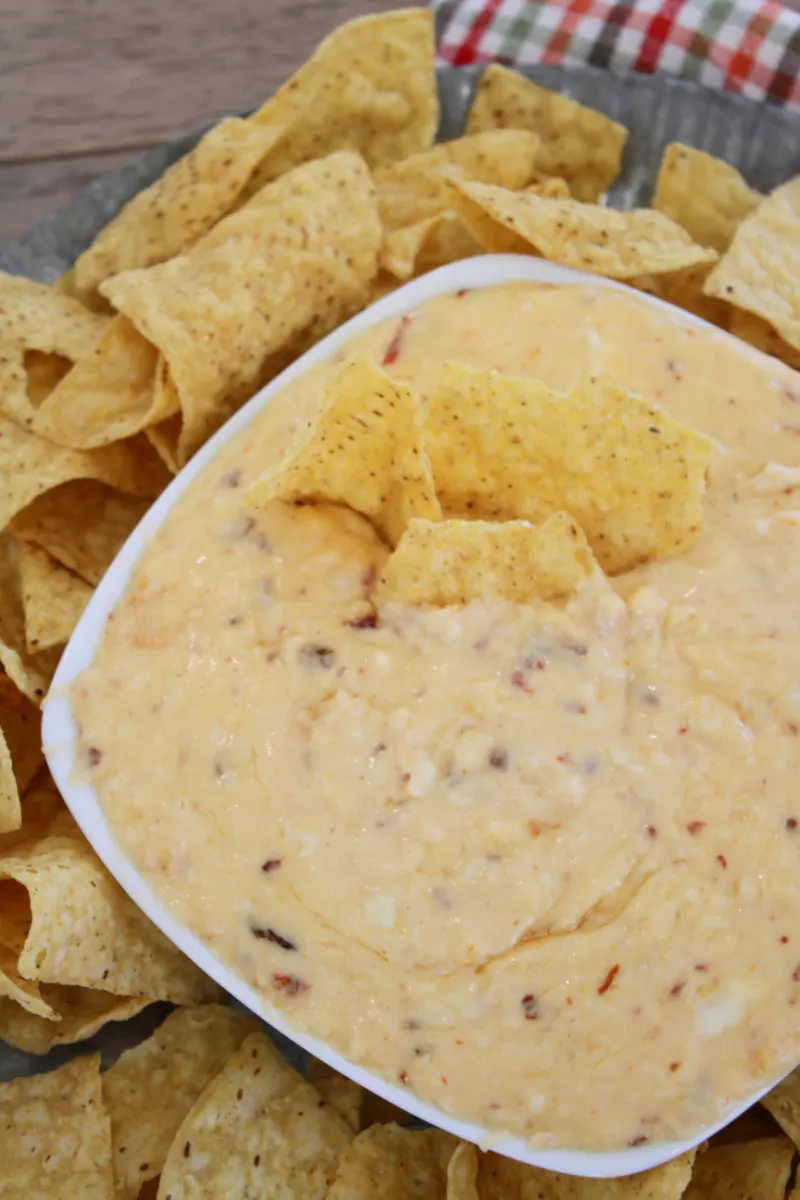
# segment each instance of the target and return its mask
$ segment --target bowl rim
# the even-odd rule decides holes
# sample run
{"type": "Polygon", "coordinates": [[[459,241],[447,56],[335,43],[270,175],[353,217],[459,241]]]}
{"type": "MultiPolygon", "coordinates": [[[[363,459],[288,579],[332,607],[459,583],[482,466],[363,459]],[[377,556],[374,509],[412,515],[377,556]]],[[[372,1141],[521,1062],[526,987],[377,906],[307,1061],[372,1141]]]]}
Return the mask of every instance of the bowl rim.
{"type": "Polygon", "coordinates": [[[474,290],[517,282],[596,287],[622,291],[669,313],[688,326],[709,330],[749,355],[764,356],[706,321],[627,285],[532,257],[516,255],[485,255],[451,264],[405,284],[361,312],[319,342],[248,401],[191,459],[153,504],[119,552],[100,583],[68,642],[43,707],[42,738],[46,761],[66,805],[100,860],[137,906],[168,939],[228,993],[280,1033],[334,1069],[417,1118],[461,1138],[533,1166],[584,1177],[605,1178],[624,1176],[655,1167],[693,1148],[732,1121],[768,1091],[772,1082],[729,1110],[722,1119],[700,1129],[689,1138],[606,1151],[535,1147],[528,1139],[461,1120],[351,1061],[314,1036],[294,1028],[290,1020],[211,952],[196,935],[173,916],[113,836],[94,788],[76,776],[77,727],[70,706],[68,686],[92,662],[110,613],[122,597],[142,554],[180,497],[230,440],[243,431],[285,386],[337,352],[357,334],[393,317],[400,317],[431,298],[463,289],[474,290]]]}

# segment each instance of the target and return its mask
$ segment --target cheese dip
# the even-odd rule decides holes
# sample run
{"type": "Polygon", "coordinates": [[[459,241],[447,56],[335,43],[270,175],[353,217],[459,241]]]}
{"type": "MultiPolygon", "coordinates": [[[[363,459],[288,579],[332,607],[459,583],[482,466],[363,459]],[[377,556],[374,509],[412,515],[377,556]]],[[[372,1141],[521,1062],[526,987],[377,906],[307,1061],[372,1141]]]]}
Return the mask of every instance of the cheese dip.
{"type": "Polygon", "coordinates": [[[733,341],[692,327],[630,294],[608,289],[511,285],[435,298],[404,318],[362,333],[332,359],[285,387],[189,488],[143,555],[126,596],[113,611],[93,664],[72,687],[82,763],[121,847],[172,913],[299,1028],[452,1115],[549,1146],[612,1148],[689,1135],[795,1064],[800,1049],[800,489],[800,376],[733,341]],[[583,370],[602,371],[716,442],[700,534],[690,550],[609,580],[599,569],[563,605],[482,600],[458,607],[373,606],[372,588],[390,551],[364,518],[340,506],[272,504],[258,511],[246,501],[247,486],[280,460],[292,436],[313,415],[338,364],[359,352],[427,397],[445,360],[536,379],[565,392],[583,370]]]}

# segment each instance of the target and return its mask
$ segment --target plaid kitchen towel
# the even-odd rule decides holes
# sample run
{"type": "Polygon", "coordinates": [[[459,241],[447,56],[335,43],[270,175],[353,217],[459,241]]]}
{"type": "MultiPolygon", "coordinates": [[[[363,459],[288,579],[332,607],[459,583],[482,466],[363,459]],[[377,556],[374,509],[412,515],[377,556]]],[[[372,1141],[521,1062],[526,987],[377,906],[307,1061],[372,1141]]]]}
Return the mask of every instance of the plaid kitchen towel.
{"type": "Polygon", "coordinates": [[[588,64],[603,68],[669,73],[773,103],[800,108],[800,14],[772,0],[536,0],[432,0],[436,11],[440,60],[453,65],[499,61],[508,65],[545,63],[588,64]]]}

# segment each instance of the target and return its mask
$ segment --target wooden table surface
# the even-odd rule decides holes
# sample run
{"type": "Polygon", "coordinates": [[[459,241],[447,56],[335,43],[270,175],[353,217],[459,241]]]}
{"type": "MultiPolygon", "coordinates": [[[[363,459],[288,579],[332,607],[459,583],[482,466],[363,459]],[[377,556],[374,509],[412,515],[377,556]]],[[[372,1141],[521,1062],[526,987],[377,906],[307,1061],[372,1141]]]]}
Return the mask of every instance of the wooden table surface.
{"type": "Polygon", "coordinates": [[[354,16],[402,7],[402,0],[0,0],[0,246],[97,177],[144,148],[167,140],[210,119],[258,105],[308,56],[318,41],[339,23],[354,16]]]}

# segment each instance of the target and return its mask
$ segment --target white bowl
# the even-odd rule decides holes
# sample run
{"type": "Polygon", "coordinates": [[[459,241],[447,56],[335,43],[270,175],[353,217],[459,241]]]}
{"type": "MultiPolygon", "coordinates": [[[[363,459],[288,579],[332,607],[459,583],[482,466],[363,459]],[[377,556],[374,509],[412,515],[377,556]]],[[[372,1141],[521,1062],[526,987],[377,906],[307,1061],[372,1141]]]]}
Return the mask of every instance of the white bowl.
{"type": "MultiPolygon", "coordinates": [[[[624,285],[527,256],[495,255],[472,258],[437,270],[398,289],[336,330],[252,398],[192,459],[150,509],[118,555],[95,592],[64,653],[44,707],[42,731],[46,758],[56,783],[77,823],[106,867],[150,920],[188,957],[235,998],[287,1037],[343,1074],[416,1117],[464,1139],[530,1164],[574,1175],[605,1178],[630,1174],[654,1167],[690,1149],[735,1118],[769,1089],[760,1089],[714,1125],[700,1129],[685,1141],[663,1142],[605,1152],[538,1148],[524,1139],[464,1122],[352,1063],[325,1044],[294,1028],[285,1014],[274,1009],[268,1000],[217,959],[195,935],[173,918],[115,840],[93,788],[75,778],[76,731],[67,688],[92,661],[110,612],[124,594],[139,558],[177,500],[227,442],[243,430],[285,385],[340,349],[351,337],[386,319],[402,315],[432,297],[464,288],[476,289],[514,282],[599,286],[630,292],[624,285]]],[[[729,335],[682,311],[681,320],[727,339],[729,335]]],[[[636,291],[641,301],[676,314],[671,305],[636,291]]]]}

